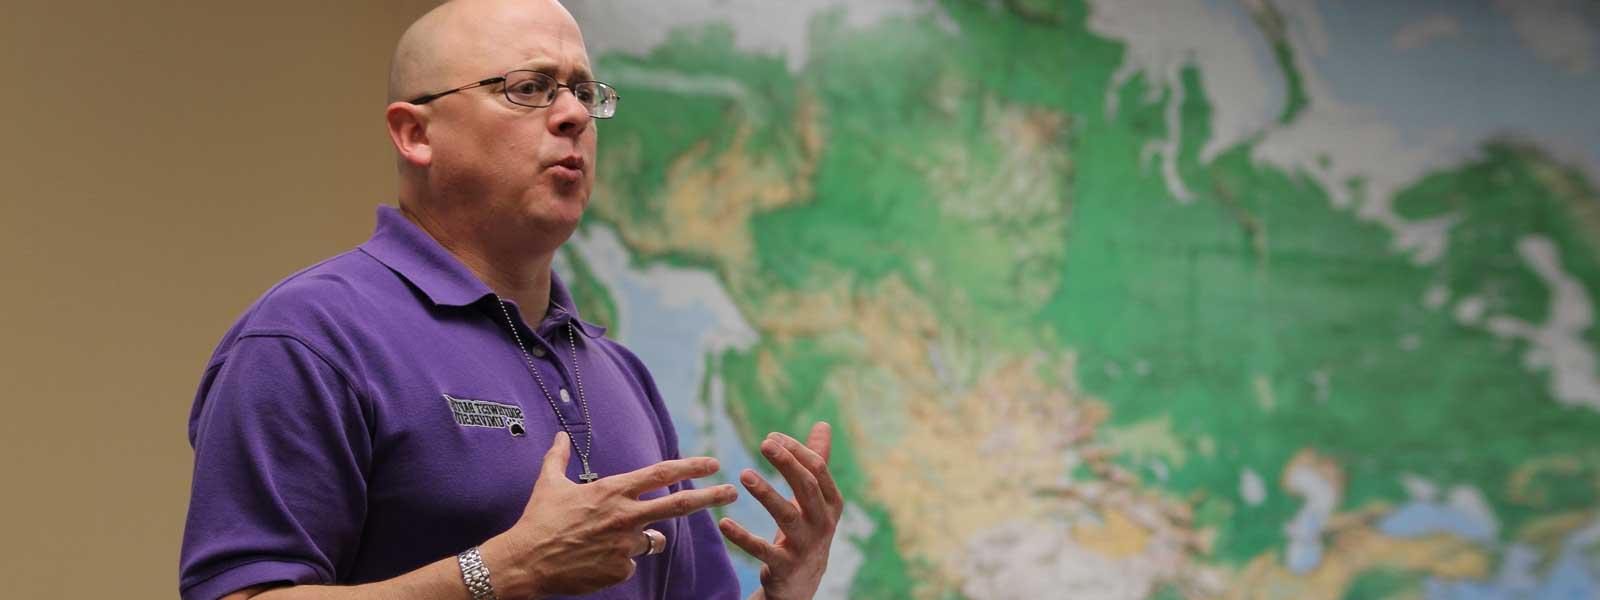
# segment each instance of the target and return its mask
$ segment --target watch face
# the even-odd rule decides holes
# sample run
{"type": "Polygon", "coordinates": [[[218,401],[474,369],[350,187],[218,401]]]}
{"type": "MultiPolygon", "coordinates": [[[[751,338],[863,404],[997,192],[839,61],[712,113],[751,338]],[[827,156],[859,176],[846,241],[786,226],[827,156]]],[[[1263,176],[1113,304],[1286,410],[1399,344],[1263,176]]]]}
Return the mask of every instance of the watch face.
{"type": "Polygon", "coordinates": [[[522,436],[526,433],[522,420],[510,420],[508,427],[510,434],[514,436],[522,436]]]}

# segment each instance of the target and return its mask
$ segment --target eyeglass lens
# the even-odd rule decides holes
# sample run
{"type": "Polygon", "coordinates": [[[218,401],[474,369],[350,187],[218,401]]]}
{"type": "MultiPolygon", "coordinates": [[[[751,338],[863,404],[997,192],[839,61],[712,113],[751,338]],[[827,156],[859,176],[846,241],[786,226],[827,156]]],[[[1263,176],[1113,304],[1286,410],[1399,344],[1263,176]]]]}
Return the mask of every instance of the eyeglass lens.
{"type": "Polygon", "coordinates": [[[576,99],[583,104],[591,115],[598,118],[608,118],[615,113],[617,96],[614,90],[605,84],[592,81],[579,82],[568,86],[562,86],[553,78],[543,73],[532,71],[513,71],[507,75],[505,91],[508,100],[519,105],[534,107],[544,107],[552,104],[561,87],[570,87],[576,99]]]}

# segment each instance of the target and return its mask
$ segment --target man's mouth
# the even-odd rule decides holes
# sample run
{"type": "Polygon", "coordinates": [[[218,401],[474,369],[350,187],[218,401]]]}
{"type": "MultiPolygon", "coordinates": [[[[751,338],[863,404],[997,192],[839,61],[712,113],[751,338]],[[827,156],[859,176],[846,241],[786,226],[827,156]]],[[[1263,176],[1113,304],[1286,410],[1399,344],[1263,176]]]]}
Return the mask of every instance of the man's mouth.
{"type": "Polygon", "coordinates": [[[560,159],[550,163],[547,168],[557,179],[568,181],[577,181],[583,177],[585,162],[581,156],[571,155],[560,159]]]}

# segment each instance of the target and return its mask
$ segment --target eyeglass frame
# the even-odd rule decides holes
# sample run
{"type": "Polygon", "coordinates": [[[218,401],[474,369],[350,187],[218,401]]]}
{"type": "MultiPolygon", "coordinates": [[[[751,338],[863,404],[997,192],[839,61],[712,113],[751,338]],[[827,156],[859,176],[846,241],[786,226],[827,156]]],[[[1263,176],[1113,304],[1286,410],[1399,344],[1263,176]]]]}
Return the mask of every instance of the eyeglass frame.
{"type": "MultiPolygon", "coordinates": [[[[422,95],[406,101],[407,103],[420,106],[455,93],[508,81],[511,74],[519,72],[528,72],[549,78],[555,85],[555,91],[551,96],[550,103],[538,106],[523,104],[511,99],[508,85],[501,90],[507,101],[515,105],[531,108],[545,108],[553,105],[556,96],[563,87],[576,96],[575,86],[587,83],[597,84],[611,90],[614,100],[620,100],[621,96],[612,85],[596,80],[587,80],[569,83],[563,83],[546,73],[530,69],[514,69],[502,75],[488,78],[440,92],[422,95]]],[[[612,115],[603,117],[595,115],[586,108],[586,112],[594,119],[609,119],[615,117],[614,110],[612,115]]]]}

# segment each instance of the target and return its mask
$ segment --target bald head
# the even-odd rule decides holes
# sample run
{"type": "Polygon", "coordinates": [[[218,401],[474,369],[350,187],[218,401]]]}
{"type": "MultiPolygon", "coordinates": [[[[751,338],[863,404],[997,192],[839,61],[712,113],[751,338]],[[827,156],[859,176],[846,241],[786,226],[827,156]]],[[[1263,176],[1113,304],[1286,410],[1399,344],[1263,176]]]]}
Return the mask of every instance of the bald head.
{"type": "Polygon", "coordinates": [[[574,41],[581,47],[582,38],[576,22],[557,0],[452,0],[442,4],[421,17],[404,32],[393,55],[388,86],[388,100],[393,103],[495,75],[510,69],[526,57],[519,56],[517,37],[539,36],[554,40],[574,41]]]}
{"type": "Polygon", "coordinates": [[[472,87],[419,106],[406,99],[442,92],[515,71],[535,71],[563,83],[592,80],[589,60],[577,23],[556,0],[454,0],[436,8],[413,23],[396,46],[384,116],[395,153],[399,182],[397,200],[406,213],[459,256],[473,257],[522,278],[526,267],[542,261],[545,266],[579,223],[594,183],[597,136],[590,110],[571,88],[553,95],[549,104],[539,107],[513,101],[502,84],[472,87]]]}

